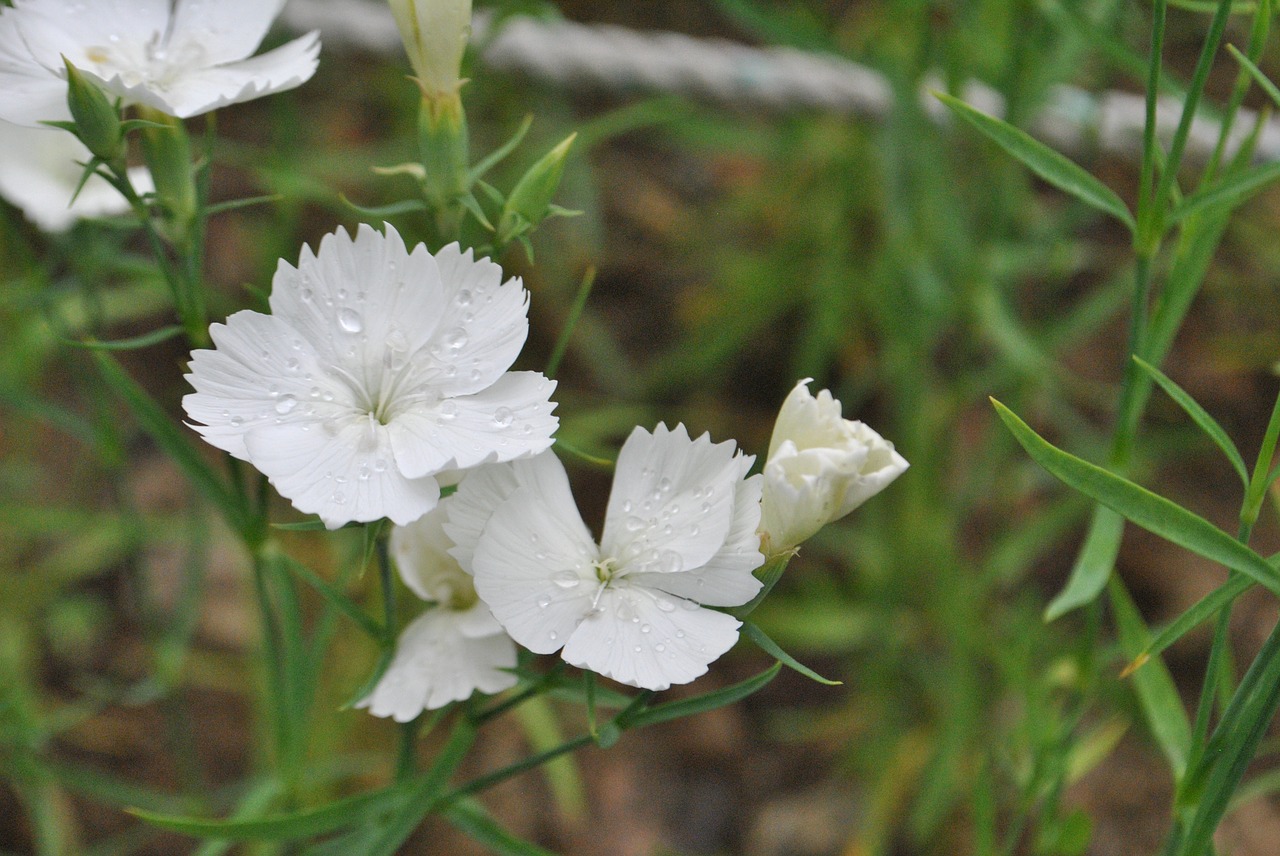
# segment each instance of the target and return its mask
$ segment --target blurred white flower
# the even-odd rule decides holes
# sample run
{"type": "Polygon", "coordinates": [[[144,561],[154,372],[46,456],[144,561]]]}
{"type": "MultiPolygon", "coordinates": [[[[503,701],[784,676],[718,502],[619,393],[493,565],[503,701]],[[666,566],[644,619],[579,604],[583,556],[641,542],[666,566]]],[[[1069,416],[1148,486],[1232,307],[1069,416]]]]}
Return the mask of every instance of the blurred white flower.
{"type": "MultiPolygon", "coordinates": [[[[31,128],[0,121],[0,195],[23,211],[30,220],[46,232],[62,232],[79,219],[115,215],[129,210],[129,204],[118,191],[100,177],[90,178],[72,202],[83,171],[82,163],[87,163],[93,156],[72,134],[60,130],[31,128]]],[[[151,178],[145,168],[130,169],[130,179],[139,194],[152,190],[151,178]]]]}
{"type": "Polygon", "coordinates": [[[796,546],[830,522],[842,518],[885,487],[908,467],[907,461],[895,451],[894,446],[861,422],[843,419],[840,404],[825,388],[814,398],[807,386],[811,379],[804,379],[789,393],[777,417],[764,470],[761,530],[766,540],[765,551],[773,555],[796,546]]]}
{"type": "Polygon", "coordinates": [[[671,430],[660,424],[653,434],[636,427],[620,451],[601,541],[598,547],[577,511],[563,466],[551,452],[506,466],[485,467],[466,476],[451,501],[445,529],[457,545],[452,552],[464,569],[473,571],[477,592],[515,641],[539,654],[561,650],[565,661],[629,685],[655,690],[694,680],[737,641],[739,620],[704,606],[737,606],[750,600],[762,586],[751,572],[763,563],[758,537],[760,478],[745,476],[754,458],[736,453],[733,441],[713,445],[707,434],[692,441],[682,424],[671,430]]]}
{"type": "Polygon", "coordinates": [[[41,121],[68,119],[64,57],[111,94],[183,118],[298,86],[310,78],[316,69],[319,45],[315,31],[251,59],[285,0],[15,0],[13,8],[0,8],[0,119],[33,126],[41,121]]]}
{"type": "Polygon", "coordinates": [[[448,552],[454,545],[441,528],[450,499],[444,499],[436,509],[406,527],[395,527],[390,537],[390,549],[402,579],[422,600],[434,603],[406,627],[398,639],[394,658],[370,695],[356,705],[376,716],[409,722],[424,710],[433,710],[470,697],[476,690],[493,695],[514,685],[518,679],[508,670],[516,666],[516,646],[477,595],[471,579],[448,552]]]}
{"type": "Polygon", "coordinates": [[[297,269],[282,260],[273,281],[269,315],[244,309],[209,330],[217,349],[194,351],[187,377],[195,391],[184,398],[183,406],[206,441],[257,467],[300,511],[318,514],[329,528],[386,517],[401,525],[409,524],[437,505],[441,471],[511,460],[547,449],[558,423],[549,397],[556,384],[540,373],[507,371],[528,336],[528,294],[518,278],[503,282],[500,266],[451,244],[433,257],[421,243],[410,253],[389,224],[384,235],[362,224],[354,241],[343,228],[323,238],[316,254],[304,246],[297,269]]]}
{"type": "Polygon", "coordinates": [[[455,96],[460,85],[460,67],[471,30],[471,0],[390,0],[390,5],[416,78],[425,96],[455,96]]]}

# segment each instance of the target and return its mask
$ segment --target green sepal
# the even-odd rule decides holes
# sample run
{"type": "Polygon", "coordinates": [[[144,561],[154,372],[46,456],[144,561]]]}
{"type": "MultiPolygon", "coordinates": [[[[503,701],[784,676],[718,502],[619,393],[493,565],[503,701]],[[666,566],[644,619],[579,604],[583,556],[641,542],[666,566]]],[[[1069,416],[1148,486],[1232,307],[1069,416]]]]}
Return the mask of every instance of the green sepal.
{"type": "Polygon", "coordinates": [[[75,133],[94,156],[118,171],[124,171],[124,136],[118,106],[111,103],[99,87],[90,81],[64,56],[68,86],[67,103],[75,124],[75,133]]]}

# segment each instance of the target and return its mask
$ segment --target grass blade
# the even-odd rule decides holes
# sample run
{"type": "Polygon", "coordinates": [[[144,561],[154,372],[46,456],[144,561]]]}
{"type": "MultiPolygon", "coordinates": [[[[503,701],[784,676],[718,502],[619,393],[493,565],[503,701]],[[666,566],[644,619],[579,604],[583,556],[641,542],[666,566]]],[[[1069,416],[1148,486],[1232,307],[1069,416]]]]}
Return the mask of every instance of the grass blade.
{"type": "Polygon", "coordinates": [[[1084,545],[1074,564],[1065,587],[1047,606],[1044,615],[1045,622],[1053,621],[1073,610],[1090,603],[1100,595],[1110,577],[1118,552],[1123,530],[1123,517],[1110,508],[1099,504],[1095,509],[1084,545]]]}
{"type": "Polygon", "coordinates": [[[1134,360],[1191,418],[1220,449],[1228,459],[1247,489],[1249,482],[1249,475],[1247,467],[1240,453],[1223,428],[1184,390],[1157,368],[1134,355],[1134,360]]]}
{"type": "Polygon", "coordinates": [[[838,686],[843,685],[841,681],[826,679],[808,667],[800,663],[787,653],[761,630],[758,626],[751,622],[743,622],[742,633],[764,651],[784,665],[798,672],[813,681],[829,686],[838,686]]]}
{"type": "Polygon", "coordinates": [[[1210,560],[1245,574],[1274,593],[1280,595],[1280,573],[1255,552],[1206,520],[1174,503],[1108,471],[1075,457],[1052,446],[1003,405],[993,399],[993,403],[1001,419],[1032,458],[1050,473],[1069,486],[1113,509],[1142,528],[1210,560]]]}
{"type": "Polygon", "coordinates": [[[1136,229],[1135,220],[1125,204],[1117,194],[1091,174],[1070,160],[1014,126],[979,111],[960,100],[944,93],[934,92],[935,96],[957,116],[971,125],[1046,181],[1083,202],[1118,219],[1132,232],[1136,229]]]}
{"type": "Polygon", "coordinates": [[[618,724],[627,729],[639,728],[693,715],[734,703],[760,690],[775,678],[782,666],[782,662],[775,662],[772,666],[757,675],[725,688],[688,699],[664,703],[628,716],[618,724]]]}

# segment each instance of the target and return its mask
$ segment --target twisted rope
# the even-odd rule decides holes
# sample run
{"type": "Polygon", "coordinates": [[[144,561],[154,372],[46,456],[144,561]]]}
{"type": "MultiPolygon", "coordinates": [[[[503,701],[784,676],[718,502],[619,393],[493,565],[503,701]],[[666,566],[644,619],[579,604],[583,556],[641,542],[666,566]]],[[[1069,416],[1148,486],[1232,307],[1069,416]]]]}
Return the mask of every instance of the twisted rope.
{"type": "MultiPolygon", "coordinates": [[[[894,99],[889,82],[879,73],[843,58],[782,47],[757,48],[719,39],[701,39],[673,32],[640,32],[616,26],[519,18],[507,22],[490,40],[487,17],[477,16],[472,39],[481,47],[480,60],[494,70],[523,74],[570,90],[675,93],[734,106],[781,110],[812,109],[836,114],[877,118],[892,110],[894,99]]],[[[1060,151],[1071,153],[1103,152],[1133,160],[1140,158],[1146,104],[1142,95],[1115,91],[1093,94],[1073,86],[1055,86],[1042,110],[1027,130],[1060,151]]],[[[326,47],[344,45],[384,53],[400,52],[402,44],[388,6],[378,0],[291,0],[282,18],[294,30],[320,29],[326,47]]],[[[1216,145],[1220,124],[1210,117],[1197,116],[1185,150],[1192,159],[1206,160],[1216,145]]],[[[998,92],[983,84],[971,81],[960,93],[963,100],[992,115],[1004,115],[1004,101],[998,92]]],[[[1280,121],[1265,122],[1257,143],[1257,160],[1280,160],[1280,121]]],[[[1172,137],[1182,107],[1179,99],[1164,97],[1159,101],[1157,132],[1165,141],[1172,137]]],[[[1241,109],[1227,149],[1234,152],[1259,118],[1255,111],[1241,109]]],[[[943,86],[940,82],[926,85],[920,96],[926,111],[943,122],[948,111],[928,93],[943,86]]]]}

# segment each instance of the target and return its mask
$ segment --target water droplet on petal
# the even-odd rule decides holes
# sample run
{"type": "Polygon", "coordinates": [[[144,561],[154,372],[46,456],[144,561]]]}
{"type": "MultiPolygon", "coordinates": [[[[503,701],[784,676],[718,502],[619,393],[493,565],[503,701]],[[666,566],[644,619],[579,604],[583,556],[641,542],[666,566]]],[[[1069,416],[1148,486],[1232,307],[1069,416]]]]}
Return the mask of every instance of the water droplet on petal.
{"type": "Polygon", "coordinates": [[[581,579],[578,574],[572,571],[564,571],[556,573],[552,578],[554,583],[561,588],[570,589],[578,587],[581,583],[581,579]]]}
{"type": "Polygon", "coordinates": [[[638,517],[632,516],[627,518],[624,523],[624,526],[627,531],[632,533],[637,532],[644,528],[644,522],[638,517]]]}
{"type": "Polygon", "coordinates": [[[346,496],[344,492],[340,491],[336,491],[332,496],[332,501],[337,504],[345,504],[346,500],[346,496]]]}
{"type": "Polygon", "coordinates": [[[458,306],[465,307],[471,305],[473,298],[473,294],[468,290],[464,289],[459,291],[455,299],[458,306]]]}
{"type": "Polygon", "coordinates": [[[540,595],[537,600],[537,604],[540,608],[545,609],[549,607],[552,601],[550,597],[546,595],[540,595]]]}
{"type": "Polygon", "coordinates": [[[244,422],[243,418],[239,416],[235,416],[230,419],[230,425],[233,427],[240,427],[244,422]]]}
{"type": "Polygon", "coordinates": [[[367,481],[371,475],[371,470],[367,464],[362,464],[358,471],[358,478],[362,481],[367,481]]]}
{"type": "Polygon", "coordinates": [[[672,488],[672,483],[669,477],[664,477],[658,482],[657,489],[663,493],[669,492],[672,488]]]}
{"type": "Polygon", "coordinates": [[[359,313],[349,308],[343,308],[338,315],[338,321],[341,328],[345,331],[352,334],[359,333],[364,329],[364,323],[362,318],[359,313]]]}
{"type": "Polygon", "coordinates": [[[387,462],[383,459],[377,459],[374,464],[375,471],[381,473],[386,471],[388,467],[387,462]]]}
{"type": "Polygon", "coordinates": [[[660,570],[665,573],[677,573],[683,570],[683,561],[680,555],[673,551],[664,551],[659,558],[660,570]]]}
{"type": "Polygon", "coordinates": [[[289,358],[286,362],[286,367],[289,371],[296,372],[300,366],[300,361],[296,358],[289,358]]]}
{"type": "Polygon", "coordinates": [[[285,394],[276,401],[275,410],[278,414],[284,415],[293,411],[298,406],[298,399],[293,394],[285,394]]]}
{"type": "Polygon", "coordinates": [[[676,608],[674,603],[664,598],[657,598],[656,603],[659,610],[666,613],[672,613],[676,608]]]}
{"type": "Polygon", "coordinates": [[[627,514],[631,513],[633,509],[633,503],[629,500],[625,500],[622,506],[622,511],[627,514]]]}
{"type": "Polygon", "coordinates": [[[512,424],[514,417],[512,411],[506,407],[498,407],[494,413],[493,419],[494,425],[500,428],[507,428],[512,424]]]}
{"type": "Polygon", "coordinates": [[[677,630],[676,635],[677,638],[685,638],[686,633],[682,630],[677,630]]]}
{"type": "Polygon", "coordinates": [[[637,645],[633,647],[633,653],[634,653],[638,654],[642,652],[642,647],[638,645],[637,645]]]}
{"type": "Polygon", "coordinates": [[[457,403],[452,400],[445,400],[439,406],[437,412],[441,419],[450,420],[456,418],[459,409],[457,403]]]}
{"type": "Polygon", "coordinates": [[[654,649],[656,653],[662,653],[666,650],[665,645],[660,643],[656,645],[654,649]]]}
{"type": "Polygon", "coordinates": [[[554,631],[550,631],[548,635],[549,640],[554,642],[558,640],[558,633],[554,631]]]}
{"type": "Polygon", "coordinates": [[[386,339],[386,346],[389,350],[398,352],[407,351],[409,344],[406,335],[398,328],[392,328],[386,339]]]}
{"type": "Polygon", "coordinates": [[[647,624],[643,624],[640,628],[640,632],[644,634],[650,633],[652,629],[651,625],[647,624]]]}
{"type": "Polygon", "coordinates": [[[444,339],[444,343],[447,348],[455,352],[465,347],[469,340],[466,330],[460,327],[455,327],[447,332],[444,339]]]}

